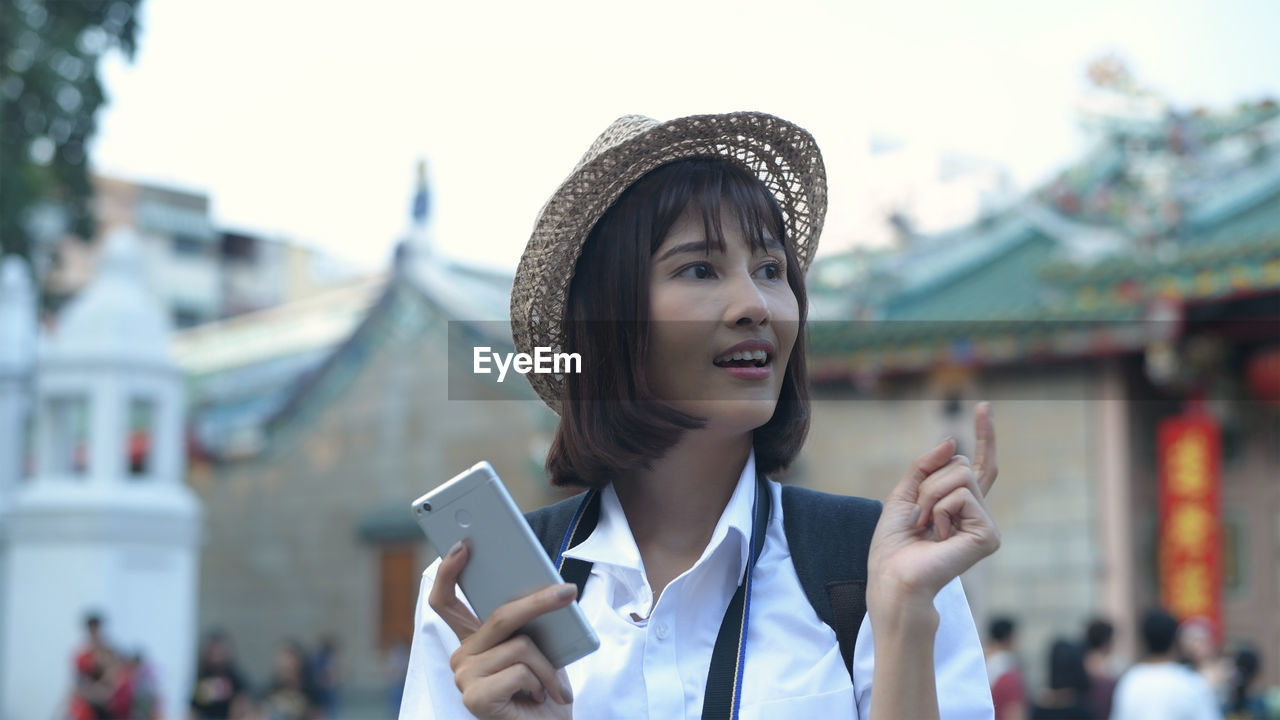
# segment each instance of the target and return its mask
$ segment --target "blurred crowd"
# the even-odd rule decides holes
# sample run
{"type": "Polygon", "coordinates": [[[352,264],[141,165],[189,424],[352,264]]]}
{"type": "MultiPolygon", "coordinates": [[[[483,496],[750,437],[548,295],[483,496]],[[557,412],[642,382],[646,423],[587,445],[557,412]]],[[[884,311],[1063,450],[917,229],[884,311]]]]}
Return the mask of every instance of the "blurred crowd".
{"type": "Polygon", "coordinates": [[[69,701],[68,714],[71,720],[155,720],[159,714],[155,677],[141,652],[125,653],[107,643],[103,633],[101,616],[91,613],[85,619],[86,642],[74,655],[74,687],[69,701]]]}
{"type": "Polygon", "coordinates": [[[1079,637],[1056,637],[1050,644],[1046,658],[1045,686],[1034,691],[1028,687],[1026,667],[1017,651],[1017,622],[1010,617],[996,617],[989,626],[985,649],[997,720],[1147,720],[1152,718],[1198,720],[1280,720],[1280,688],[1265,690],[1255,686],[1263,660],[1257,648],[1242,643],[1227,650],[1216,644],[1210,623],[1202,618],[1191,618],[1181,622],[1163,610],[1152,610],[1143,615],[1139,626],[1141,657],[1129,667],[1121,667],[1113,651],[1114,625],[1102,617],[1089,621],[1079,637]]]}
{"type": "Polygon", "coordinates": [[[272,676],[266,685],[257,690],[245,679],[236,662],[230,638],[221,632],[212,632],[204,641],[198,658],[196,681],[190,704],[189,720],[332,720],[337,713],[339,676],[337,643],[331,638],[321,639],[313,653],[308,653],[297,641],[287,640],[280,643],[274,655],[272,676]]]}
{"type": "MultiPolygon", "coordinates": [[[[333,720],[338,714],[340,672],[337,641],[328,637],[321,639],[311,653],[292,639],[281,642],[275,652],[271,676],[265,684],[250,683],[238,666],[230,637],[216,630],[207,635],[199,651],[194,688],[184,716],[185,720],[333,720]]],[[[74,684],[67,707],[69,720],[158,720],[160,716],[160,696],[153,672],[141,654],[125,654],[110,645],[103,631],[103,617],[91,613],[85,620],[86,641],[74,657],[74,684]]]]}

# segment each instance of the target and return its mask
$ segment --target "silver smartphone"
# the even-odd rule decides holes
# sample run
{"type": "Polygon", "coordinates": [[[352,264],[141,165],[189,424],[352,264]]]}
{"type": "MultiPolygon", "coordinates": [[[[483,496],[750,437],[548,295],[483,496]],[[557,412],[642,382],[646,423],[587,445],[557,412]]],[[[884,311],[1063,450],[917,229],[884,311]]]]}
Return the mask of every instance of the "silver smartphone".
{"type": "MultiPolygon", "coordinates": [[[[496,608],[510,601],[563,581],[489,462],[480,462],[414,501],[412,510],[418,523],[437,552],[443,556],[457,541],[467,540],[470,558],[459,577],[459,586],[482,623],[496,608]]],[[[555,668],[560,668],[598,649],[599,640],[575,601],[568,606],[540,616],[521,629],[531,638],[555,668]]]]}

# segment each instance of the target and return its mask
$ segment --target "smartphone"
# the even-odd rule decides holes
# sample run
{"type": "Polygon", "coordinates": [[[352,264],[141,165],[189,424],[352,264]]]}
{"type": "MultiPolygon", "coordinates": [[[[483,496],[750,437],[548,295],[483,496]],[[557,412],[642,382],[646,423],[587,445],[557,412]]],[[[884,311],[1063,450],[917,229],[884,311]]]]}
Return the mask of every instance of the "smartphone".
{"type": "MultiPolygon", "coordinates": [[[[414,501],[412,511],[418,523],[437,552],[443,556],[456,542],[466,540],[469,547],[469,559],[457,582],[477,616],[483,622],[498,606],[549,586],[564,582],[491,465],[482,461],[414,501]]],[[[519,630],[531,638],[555,668],[560,668],[598,649],[600,641],[575,601],[568,606],[540,616],[519,630]]]]}

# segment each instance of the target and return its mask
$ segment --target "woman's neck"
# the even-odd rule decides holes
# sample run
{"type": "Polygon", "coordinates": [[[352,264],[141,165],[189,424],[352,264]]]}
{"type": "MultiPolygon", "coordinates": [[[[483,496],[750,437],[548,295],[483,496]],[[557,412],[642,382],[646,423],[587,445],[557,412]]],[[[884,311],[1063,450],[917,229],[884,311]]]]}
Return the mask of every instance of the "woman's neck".
{"type": "Polygon", "coordinates": [[[667,583],[686,570],[700,557],[735,489],[752,447],[751,434],[728,438],[703,431],[685,432],[679,443],[649,467],[614,481],[615,490],[643,560],[655,601],[667,583]]]}

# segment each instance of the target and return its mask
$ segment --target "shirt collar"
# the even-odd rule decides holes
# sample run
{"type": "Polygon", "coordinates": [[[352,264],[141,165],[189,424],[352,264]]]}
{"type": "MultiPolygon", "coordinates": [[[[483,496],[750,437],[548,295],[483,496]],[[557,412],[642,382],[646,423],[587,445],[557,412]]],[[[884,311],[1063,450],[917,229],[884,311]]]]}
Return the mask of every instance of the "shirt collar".
{"type": "MultiPolygon", "coordinates": [[[[600,519],[594,531],[582,542],[564,551],[563,556],[585,561],[628,568],[644,572],[638,549],[612,484],[602,489],[600,519]]],[[[744,572],[749,559],[753,503],[756,493],[756,468],[753,448],[749,455],[730,499],[716,525],[711,538],[695,566],[702,564],[721,544],[730,543],[737,547],[738,577],[744,572]]],[[[766,528],[759,528],[758,532],[765,532],[766,528]]]]}

